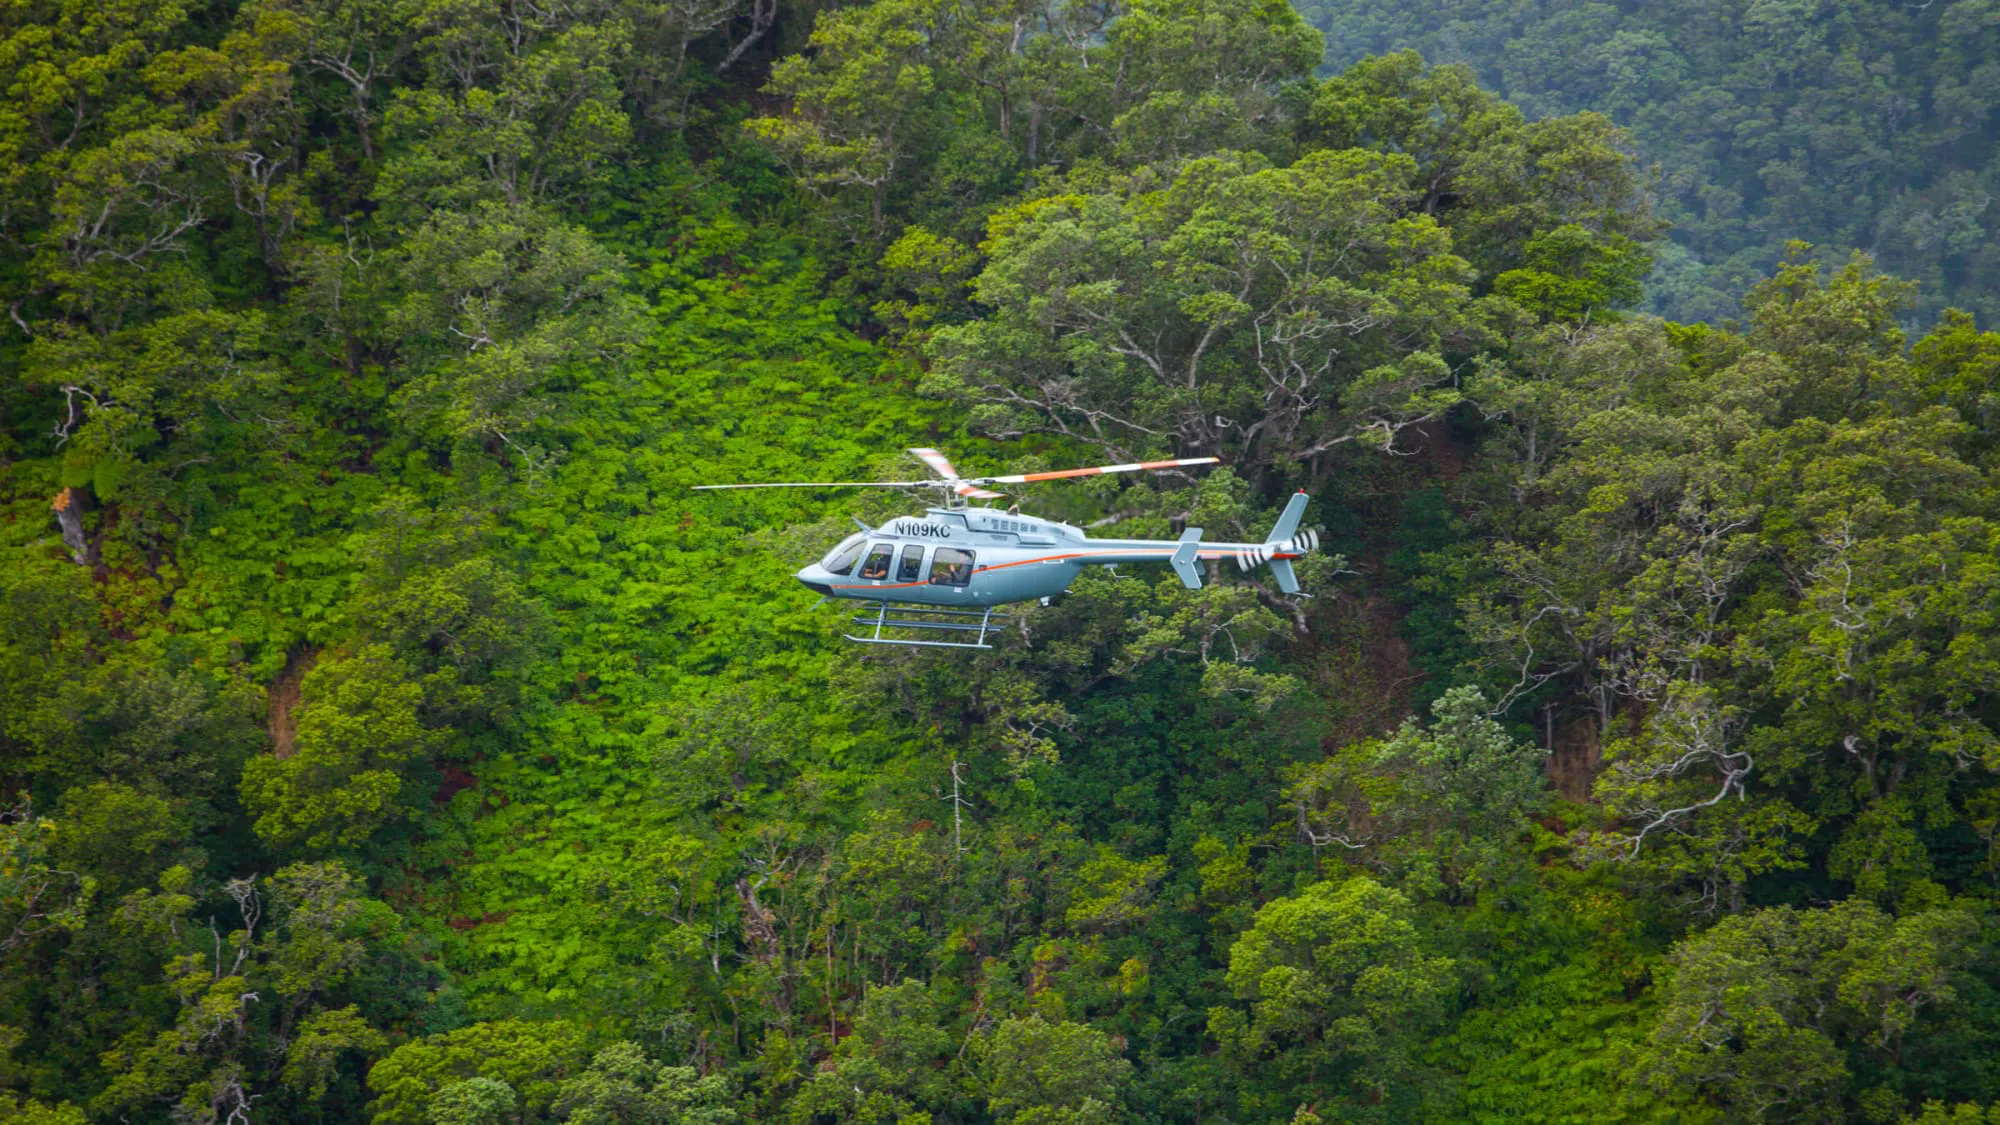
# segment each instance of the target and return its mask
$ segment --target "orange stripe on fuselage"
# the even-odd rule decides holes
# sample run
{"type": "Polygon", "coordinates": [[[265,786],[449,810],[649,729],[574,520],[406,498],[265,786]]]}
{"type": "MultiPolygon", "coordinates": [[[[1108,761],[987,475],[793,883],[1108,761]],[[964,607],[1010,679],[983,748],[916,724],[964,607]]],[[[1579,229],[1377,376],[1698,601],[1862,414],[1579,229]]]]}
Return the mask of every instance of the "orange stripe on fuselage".
{"type": "MultiPolygon", "coordinates": [[[[1049,563],[1108,555],[1157,555],[1171,557],[1174,549],[1117,550],[1109,549],[1100,551],[1084,551],[1051,555],[974,567],[974,574],[1030,564],[1049,563]]],[[[862,589],[873,590],[906,588],[936,584],[927,580],[921,580],[914,582],[907,582],[858,585],[829,584],[831,589],[862,589]]],[[[1197,559],[1210,560],[1233,558],[1238,552],[1227,550],[1197,551],[1197,559]]],[[[1294,559],[1302,557],[1298,554],[1273,554],[1270,559],[1294,559]]]]}

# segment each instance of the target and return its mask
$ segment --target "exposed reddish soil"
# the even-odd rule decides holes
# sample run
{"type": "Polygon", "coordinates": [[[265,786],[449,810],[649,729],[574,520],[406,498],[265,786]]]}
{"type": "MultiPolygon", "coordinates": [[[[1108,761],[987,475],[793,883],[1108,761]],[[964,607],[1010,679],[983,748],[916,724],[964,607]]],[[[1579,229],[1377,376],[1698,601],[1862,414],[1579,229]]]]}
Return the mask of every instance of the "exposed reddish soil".
{"type": "Polygon", "coordinates": [[[318,650],[314,648],[305,648],[291,654],[284,669],[267,691],[267,723],[274,755],[281,759],[288,758],[293,754],[297,731],[294,713],[300,699],[300,686],[304,677],[316,663],[318,650]]]}

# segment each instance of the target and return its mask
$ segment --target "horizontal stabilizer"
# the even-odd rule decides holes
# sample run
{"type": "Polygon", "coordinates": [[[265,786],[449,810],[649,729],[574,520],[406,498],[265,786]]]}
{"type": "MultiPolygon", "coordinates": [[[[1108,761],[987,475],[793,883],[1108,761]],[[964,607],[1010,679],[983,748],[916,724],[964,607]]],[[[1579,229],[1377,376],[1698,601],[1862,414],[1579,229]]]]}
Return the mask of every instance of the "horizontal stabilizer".
{"type": "Polygon", "coordinates": [[[1186,528],[1181,536],[1177,547],[1170,560],[1172,566],[1186,588],[1197,590],[1203,586],[1196,560],[1203,529],[1198,527],[1186,528]]]}

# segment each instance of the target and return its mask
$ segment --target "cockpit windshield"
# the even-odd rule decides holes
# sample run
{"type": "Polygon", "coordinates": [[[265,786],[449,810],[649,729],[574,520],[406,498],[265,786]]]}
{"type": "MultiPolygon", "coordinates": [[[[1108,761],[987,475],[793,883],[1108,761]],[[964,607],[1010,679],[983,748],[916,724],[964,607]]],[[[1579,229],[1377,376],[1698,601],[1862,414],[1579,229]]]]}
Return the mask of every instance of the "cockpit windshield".
{"type": "Polygon", "coordinates": [[[864,533],[857,533],[844,540],[824,557],[821,563],[822,569],[833,575],[847,575],[860,556],[863,544],[866,537],[864,533]]]}

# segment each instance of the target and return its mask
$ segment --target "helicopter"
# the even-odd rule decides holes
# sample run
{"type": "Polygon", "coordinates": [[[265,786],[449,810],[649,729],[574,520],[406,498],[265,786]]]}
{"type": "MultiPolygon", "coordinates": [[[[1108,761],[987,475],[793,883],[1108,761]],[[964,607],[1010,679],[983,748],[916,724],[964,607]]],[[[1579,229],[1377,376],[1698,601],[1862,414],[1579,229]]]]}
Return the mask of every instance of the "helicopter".
{"type": "Polygon", "coordinates": [[[1021,514],[1018,509],[971,505],[969,501],[998,499],[1007,494],[986,487],[1219,463],[1213,456],[964,479],[938,449],[911,447],[910,452],[937,474],[935,478],[903,481],[776,482],[697,485],[694,490],[765,488],[886,488],[936,491],[944,501],[921,515],[893,519],[876,528],[853,516],[860,529],[794,576],[823,598],[871,603],[851,619],[869,635],[842,634],[856,643],[913,647],[989,649],[987,641],[1013,615],[994,612],[1000,606],[1038,600],[1043,604],[1067,589],[1085,566],[1165,561],[1189,590],[1203,586],[1198,561],[1234,559],[1243,571],[1267,565],[1284,594],[1300,592],[1291,561],[1319,547],[1318,531],[1298,528],[1309,498],[1303,490],[1292,496],[1267,538],[1260,543],[1202,542],[1203,528],[1189,527],[1175,540],[1092,538],[1072,525],[1021,514]]]}

